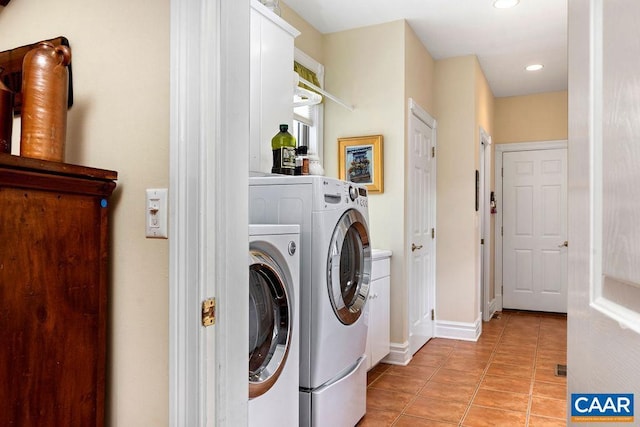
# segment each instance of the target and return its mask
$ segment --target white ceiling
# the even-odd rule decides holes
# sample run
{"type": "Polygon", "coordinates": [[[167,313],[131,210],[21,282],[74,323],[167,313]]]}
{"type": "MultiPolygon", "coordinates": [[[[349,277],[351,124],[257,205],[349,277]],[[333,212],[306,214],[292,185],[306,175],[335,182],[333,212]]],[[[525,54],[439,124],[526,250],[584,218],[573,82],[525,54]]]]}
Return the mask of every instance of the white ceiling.
{"type": "Polygon", "coordinates": [[[285,0],[287,5],[322,33],[330,33],[402,19],[406,19],[435,60],[472,54],[477,56],[494,95],[498,97],[521,95],[567,89],[567,0],[521,0],[519,5],[511,9],[494,9],[492,0],[285,0]],[[525,72],[524,67],[532,63],[544,63],[544,69],[537,72],[525,72]]]}

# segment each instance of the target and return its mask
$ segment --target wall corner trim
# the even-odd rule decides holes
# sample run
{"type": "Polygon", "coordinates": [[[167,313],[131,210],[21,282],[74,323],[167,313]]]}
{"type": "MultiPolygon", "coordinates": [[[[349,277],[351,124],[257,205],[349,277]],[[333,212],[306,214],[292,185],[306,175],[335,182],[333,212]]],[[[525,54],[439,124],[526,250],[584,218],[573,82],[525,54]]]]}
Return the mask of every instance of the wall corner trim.
{"type": "Polygon", "coordinates": [[[435,337],[442,338],[470,341],[477,341],[482,332],[482,315],[479,316],[474,323],[437,320],[435,326],[435,337]]]}
{"type": "Polygon", "coordinates": [[[409,342],[405,341],[404,343],[390,343],[390,351],[388,355],[381,361],[384,363],[388,363],[388,364],[405,366],[411,361],[412,357],[410,353],[410,349],[409,342]]]}

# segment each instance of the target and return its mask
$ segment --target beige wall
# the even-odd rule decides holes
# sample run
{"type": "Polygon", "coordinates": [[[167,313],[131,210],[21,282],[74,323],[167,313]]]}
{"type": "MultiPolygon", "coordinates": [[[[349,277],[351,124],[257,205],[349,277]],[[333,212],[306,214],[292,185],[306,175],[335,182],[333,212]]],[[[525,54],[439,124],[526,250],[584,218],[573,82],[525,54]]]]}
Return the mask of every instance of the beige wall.
{"type": "Polygon", "coordinates": [[[523,142],[557,140],[564,140],[568,138],[568,91],[562,91],[522,96],[496,98],[495,105],[495,129],[493,137],[495,143],[523,142]]]}
{"type": "MultiPolygon", "coordinates": [[[[132,426],[162,426],[168,424],[168,246],[167,240],[149,240],[144,238],[145,188],[168,187],[169,75],[169,2],[153,0],[94,2],[79,0],[14,0],[6,8],[0,8],[0,51],[61,35],[67,36],[71,43],[74,92],[74,105],[68,113],[66,162],[114,170],[119,172],[118,186],[110,204],[112,212],[108,373],[108,415],[111,425],[132,426]]],[[[19,139],[19,121],[15,121],[13,134],[19,139]]]]}
{"type": "Polygon", "coordinates": [[[281,10],[281,17],[302,33],[295,39],[295,47],[296,47],[323,65],[324,60],[323,51],[323,35],[306,21],[302,18],[292,9],[285,4],[281,2],[279,3],[281,10]]]}
{"type": "MultiPolygon", "coordinates": [[[[483,128],[487,134],[492,135],[494,128],[494,119],[495,99],[484,74],[477,59],[474,56],[475,92],[476,118],[475,118],[477,125],[483,128]]],[[[476,146],[479,147],[479,133],[477,133],[476,146]]]]}
{"type": "MultiPolygon", "coordinates": [[[[476,85],[476,124],[480,127],[491,137],[494,130],[494,125],[495,99],[487,80],[476,57],[475,65],[476,85]]],[[[490,299],[495,298],[495,273],[494,269],[495,239],[490,237],[494,235],[495,225],[495,215],[491,215],[490,227],[484,235],[489,236],[490,246],[491,262],[490,260],[488,291],[490,299]]],[[[485,184],[489,189],[486,195],[488,201],[490,191],[494,191],[495,187],[494,158],[494,150],[490,147],[485,147],[485,156],[491,159],[487,172],[490,176],[489,182],[485,184]]],[[[477,131],[476,148],[480,150],[479,130],[477,131]]],[[[481,246],[476,246],[478,250],[477,252],[478,262],[480,262],[480,254],[481,246]]],[[[478,270],[478,275],[482,271],[479,265],[478,270]]],[[[477,168],[480,170],[479,159],[479,155],[477,168]]]]}
{"type": "MultiPolygon", "coordinates": [[[[434,109],[434,73],[435,63],[429,52],[418,38],[408,23],[405,22],[405,99],[411,98],[427,112],[433,113],[434,109]]],[[[408,118],[408,100],[405,104],[405,114],[408,118]]]]}
{"type": "Polygon", "coordinates": [[[438,123],[437,150],[437,252],[436,319],[441,320],[470,323],[478,318],[477,288],[477,216],[474,208],[475,198],[475,171],[478,157],[476,144],[478,129],[476,125],[476,72],[477,60],[474,55],[435,61],[435,106],[438,123]]]}

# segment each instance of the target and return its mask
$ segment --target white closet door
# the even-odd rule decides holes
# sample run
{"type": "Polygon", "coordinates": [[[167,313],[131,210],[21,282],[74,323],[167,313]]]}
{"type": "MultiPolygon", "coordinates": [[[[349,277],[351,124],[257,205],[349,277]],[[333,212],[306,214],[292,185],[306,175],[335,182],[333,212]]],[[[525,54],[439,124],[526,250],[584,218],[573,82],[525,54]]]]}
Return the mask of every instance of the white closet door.
{"type": "Polygon", "coordinates": [[[503,166],[504,170],[503,185],[504,208],[503,223],[503,308],[556,312],[567,312],[567,248],[565,244],[567,237],[567,168],[566,149],[507,152],[503,153],[503,166]]]}
{"type": "Polygon", "coordinates": [[[409,275],[408,303],[409,311],[409,342],[411,355],[419,350],[434,334],[434,322],[432,318],[432,311],[435,307],[435,243],[434,236],[435,220],[436,176],[435,172],[436,162],[434,157],[436,141],[435,121],[417,105],[412,105],[412,113],[409,119],[409,163],[410,167],[408,184],[410,197],[408,208],[409,212],[407,227],[409,243],[408,269],[409,275]]]}

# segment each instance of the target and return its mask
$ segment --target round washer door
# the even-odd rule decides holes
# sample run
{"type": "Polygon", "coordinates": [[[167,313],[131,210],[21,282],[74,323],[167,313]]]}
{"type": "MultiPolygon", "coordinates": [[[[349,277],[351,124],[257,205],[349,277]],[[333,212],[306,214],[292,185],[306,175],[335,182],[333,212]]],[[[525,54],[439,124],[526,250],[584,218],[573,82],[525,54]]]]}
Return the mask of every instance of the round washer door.
{"type": "Polygon", "coordinates": [[[273,386],[284,368],[289,350],[290,338],[292,330],[290,301],[284,275],[275,260],[267,254],[258,250],[250,250],[249,284],[249,398],[254,398],[263,394],[273,386]]]}
{"type": "Polygon", "coordinates": [[[355,323],[360,317],[368,296],[371,270],[371,251],[367,226],[364,218],[359,211],[352,209],[345,212],[340,219],[334,230],[329,249],[327,267],[327,281],[329,294],[334,313],[343,324],[348,325],[355,323]]]}

